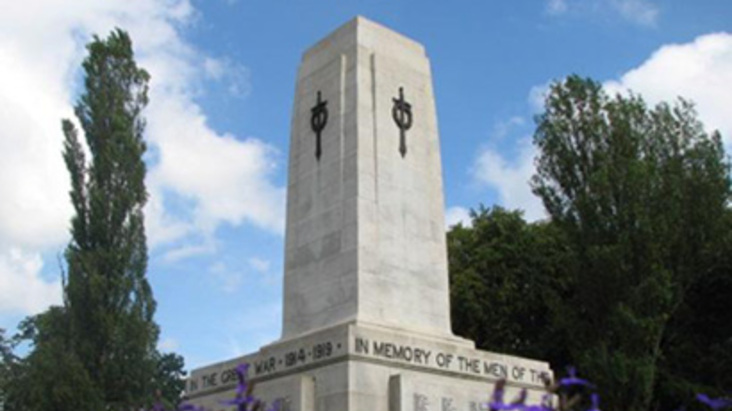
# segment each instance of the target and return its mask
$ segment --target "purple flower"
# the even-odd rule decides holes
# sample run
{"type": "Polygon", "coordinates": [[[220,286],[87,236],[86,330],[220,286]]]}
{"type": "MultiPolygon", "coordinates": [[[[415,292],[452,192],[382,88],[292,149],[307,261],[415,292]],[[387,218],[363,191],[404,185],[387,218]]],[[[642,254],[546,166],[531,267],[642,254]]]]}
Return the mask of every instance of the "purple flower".
{"type": "Polygon", "coordinates": [[[522,410],[527,407],[523,404],[517,404],[513,403],[509,404],[498,404],[492,403],[490,404],[491,410],[502,411],[518,410],[522,410]]]}
{"type": "Polygon", "coordinates": [[[179,404],[178,411],[205,411],[205,409],[201,406],[196,406],[192,404],[188,403],[179,404]]]}
{"type": "Polygon", "coordinates": [[[507,404],[500,402],[491,402],[487,404],[483,404],[485,406],[487,405],[491,411],[500,411],[521,410],[528,408],[524,404],[520,403],[513,403],[507,404]]]}
{"type": "Polygon", "coordinates": [[[502,410],[505,405],[503,401],[505,381],[503,379],[496,382],[493,392],[491,396],[490,402],[483,405],[488,407],[490,410],[494,411],[498,410],[502,410]]]}
{"type": "Polygon", "coordinates": [[[542,405],[546,407],[551,408],[553,394],[549,393],[542,395],[542,402],[541,400],[542,405]]]}
{"type": "Polygon", "coordinates": [[[245,410],[247,404],[255,403],[256,399],[250,395],[242,395],[238,394],[234,399],[223,401],[218,402],[223,405],[236,405],[239,410],[245,410]]]}
{"type": "Polygon", "coordinates": [[[717,410],[724,408],[732,407],[732,400],[724,398],[718,398],[716,399],[708,397],[706,394],[701,393],[696,395],[698,400],[711,408],[716,411],[717,410]]]}
{"type": "Polygon", "coordinates": [[[513,409],[521,409],[525,408],[525,404],[527,397],[527,391],[525,388],[521,390],[519,394],[516,398],[510,405],[514,407],[513,409]]]}
{"type": "Polygon", "coordinates": [[[274,401],[273,402],[270,408],[267,409],[267,411],[279,411],[281,407],[281,401],[282,400],[278,399],[274,401]]]}
{"type": "Polygon", "coordinates": [[[235,370],[237,374],[240,378],[241,379],[245,378],[248,373],[248,370],[250,366],[248,363],[240,363],[235,369],[235,370]]]}
{"type": "Polygon", "coordinates": [[[600,411],[599,406],[599,396],[597,393],[593,393],[591,396],[592,406],[588,411],[600,411]]]}
{"type": "Polygon", "coordinates": [[[235,371],[238,378],[238,382],[236,391],[238,395],[245,393],[248,389],[248,385],[246,381],[246,377],[248,373],[249,364],[243,363],[236,367],[235,371]]]}
{"type": "Polygon", "coordinates": [[[569,376],[559,380],[559,387],[567,387],[580,385],[581,386],[585,386],[590,388],[594,388],[594,384],[591,383],[586,380],[576,377],[576,369],[571,366],[567,368],[569,376]]]}
{"type": "Polygon", "coordinates": [[[238,385],[237,383],[235,398],[224,401],[220,401],[220,404],[225,405],[236,405],[238,410],[242,411],[246,410],[248,404],[254,404],[257,400],[251,393],[251,389],[247,383],[246,378],[250,364],[244,363],[238,365],[235,369],[238,379],[238,385]]]}
{"type": "Polygon", "coordinates": [[[523,389],[515,400],[509,404],[505,404],[503,401],[504,389],[505,381],[499,381],[496,385],[492,397],[491,402],[487,404],[491,411],[497,411],[523,410],[527,408],[525,401],[527,397],[527,393],[526,389],[523,389]]]}

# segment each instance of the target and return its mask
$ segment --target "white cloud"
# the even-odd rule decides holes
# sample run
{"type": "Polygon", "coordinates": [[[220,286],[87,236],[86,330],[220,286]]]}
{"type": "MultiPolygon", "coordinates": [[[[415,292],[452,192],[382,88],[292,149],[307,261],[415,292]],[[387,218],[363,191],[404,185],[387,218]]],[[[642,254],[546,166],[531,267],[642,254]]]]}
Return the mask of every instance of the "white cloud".
{"type": "Polygon", "coordinates": [[[224,262],[217,262],[209,267],[208,273],[213,276],[213,277],[220,287],[225,293],[233,293],[238,291],[244,280],[244,274],[241,272],[231,270],[224,262]]]}
{"type": "Polygon", "coordinates": [[[254,257],[253,257],[248,260],[249,265],[255,270],[259,272],[267,272],[270,268],[271,264],[270,261],[254,257]]]}
{"type": "Polygon", "coordinates": [[[177,350],[179,346],[179,345],[178,341],[174,338],[170,337],[167,337],[162,339],[158,342],[158,347],[157,345],[158,350],[165,352],[172,352],[177,350]]]}
{"type": "MultiPolygon", "coordinates": [[[[164,244],[168,244],[190,235],[195,231],[195,227],[191,221],[186,221],[182,216],[167,210],[163,203],[165,191],[162,186],[148,186],[148,190],[150,194],[145,210],[146,233],[149,246],[154,247],[164,244]]],[[[180,207],[186,210],[190,209],[193,205],[189,203],[180,207]]],[[[167,191],[167,197],[177,197],[174,192],[167,191]]]]}
{"type": "Polygon", "coordinates": [[[649,1],[645,0],[611,0],[610,4],[621,16],[627,20],[643,26],[654,26],[657,24],[657,20],[659,13],[658,7],[649,1]]]}
{"type": "Polygon", "coordinates": [[[206,75],[210,78],[217,80],[221,80],[225,73],[225,66],[222,60],[208,57],[204,59],[203,67],[206,75]]]}
{"type": "Polygon", "coordinates": [[[546,4],[546,11],[550,14],[554,15],[561,14],[567,11],[568,6],[567,5],[566,0],[548,0],[546,4]]]}
{"type": "Polygon", "coordinates": [[[537,152],[528,136],[517,141],[518,154],[515,159],[508,161],[502,153],[490,148],[483,149],[475,162],[472,172],[476,180],[496,190],[501,204],[509,209],[518,208],[524,210],[524,217],[531,222],[546,217],[541,202],[531,191],[529,181],[535,170],[533,161],[537,152]]]}
{"type": "Polygon", "coordinates": [[[457,206],[448,208],[445,212],[445,222],[446,230],[448,230],[452,227],[460,223],[464,227],[472,227],[472,221],[469,210],[463,207],[457,206]]]}
{"type": "MultiPolygon", "coordinates": [[[[277,150],[252,136],[245,139],[213,130],[194,98],[201,93],[206,81],[221,81],[233,95],[244,96],[249,92],[249,74],[246,68],[225,58],[206,55],[185,40],[181,32],[196,22],[198,15],[189,0],[76,0],[72,2],[38,0],[30,3],[8,2],[0,15],[0,150],[4,155],[0,165],[0,252],[5,273],[3,280],[16,290],[35,289],[41,297],[29,301],[50,301],[39,272],[19,263],[17,249],[23,250],[21,261],[34,261],[39,253],[59,248],[66,242],[71,209],[68,198],[69,184],[61,153],[63,137],[60,128],[60,118],[72,118],[72,106],[80,84],[80,63],[85,54],[84,46],[94,33],[104,38],[115,26],[127,30],[133,40],[138,63],[151,73],[150,104],[147,111],[150,168],[148,186],[151,196],[146,212],[150,244],[154,246],[190,238],[211,238],[222,223],[236,225],[247,223],[275,232],[282,232],[284,219],[284,189],[273,184],[271,178],[277,158],[277,150]]],[[[37,309],[37,303],[29,302],[22,307],[37,309]]],[[[10,305],[0,303],[0,312],[10,305]]]]}
{"type": "Polygon", "coordinates": [[[502,140],[511,134],[512,130],[518,127],[520,127],[526,124],[526,120],[520,116],[514,116],[505,121],[500,121],[495,124],[491,133],[491,136],[494,141],[502,140]]]}
{"type": "MultiPolygon", "coordinates": [[[[148,127],[150,138],[160,149],[159,163],[152,169],[149,178],[151,192],[163,198],[168,195],[175,194],[191,200],[189,221],[195,230],[209,235],[222,223],[239,224],[246,221],[279,234],[284,228],[284,188],[274,186],[269,179],[275,168],[276,149],[253,137],[242,141],[229,134],[219,135],[206,126],[205,118],[197,105],[174,96],[161,95],[150,99],[156,104],[151,103],[148,127]]],[[[183,223],[172,219],[171,224],[183,223]]]]}
{"type": "MultiPolygon", "coordinates": [[[[65,239],[71,208],[68,198],[69,181],[64,169],[61,153],[62,145],[60,122],[62,117],[71,115],[71,111],[66,102],[68,93],[64,91],[64,65],[50,65],[52,58],[35,58],[21,46],[3,36],[4,29],[0,29],[0,153],[4,154],[0,166],[0,222],[0,246],[6,251],[11,244],[17,246],[44,247],[58,244],[65,239]]],[[[0,17],[0,26],[4,25],[4,19],[0,17]]]]}
{"type": "Polygon", "coordinates": [[[60,304],[62,294],[60,280],[47,281],[40,276],[43,265],[40,254],[25,251],[17,248],[11,248],[5,252],[0,253],[0,312],[7,313],[16,313],[28,315],[36,314],[53,304],[60,304]]]}
{"type": "Polygon", "coordinates": [[[708,130],[719,129],[725,139],[727,147],[732,148],[732,117],[729,112],[732,105],[732,94],[730,90],[732,83],[732,33],[715,33],[700,36],[690,43],[665,45],[652,54],[644,63],[621,76],[619,80],[608,81],[604,85],[610,93],[623,92],[628,89],[640,94],[650,103],[656,103],[660,101],[674,101],[679,95],[695,102],[699,116],[708,130]]]}
{"type": "Polygon", "coordinates": [[[162,260],[167,263],[172,263],[195,256],[215,253],[215,246],[210,242],[205,242],[201,244],[187,244],[172,249],[168,251],[162,256],[162,260]]]}
{"type": "Polygon", "coordinates": [[[235,63],[229,59],[217,59],[209,57],[204,59],[203,66],[204,71],[207,77],[213,80],[227,82],[227,90],[231,96],[242,98],[248,96],[251,90],[250,77],[250,72],[248,68],[240,64],[235,63]]]}
{"type": "MultiPolygon", "coordinates": [[[[491,146],[481,149],[471,171],[474,179],[479,183],[495,190],[500,204],[508,208],[518,208],[524,210],[524,217],[531,221],[544,217],[543,207],[539,199],[534,196],[529,185],[529,181],[534,172],[534,166],[533,162],[536,152],[529,137],[508,141],[523,130],[527,125],[526,119],[519,116],[513,116],[506,120],[497,122],[491,133],[491,146]],[[511,143],[515,144],[513,158],[509,159],[506,152],[497,150],[496,146],[505,146],[511,143]]],[[[462,210],[458,207],[451,216],[447,213],[450,218],[460,218],[464,221],[468,216],[467,210],[462,210]]],[[[532,98],[537,87],[531,89],[532,98]]]]}
{"type": "Polygon", "coordinates": [[[571,11],[575,14],[584,15],[596,13],[605,14],[615,14],[627,21],[641,26],[652,27],[657,25],[660,10],[651,0],[547,0],[545,4],[545,9],[546,13],[552,16],[558,16],[567,14],[571,11]]]}
{"type": "Polygon", "coordinates": [[[546,83],[539,85],[534,86],[530,89],[528,99],[530,109],[532,113],[539,113],[544,111],[545,100],[550,88],[551,82],[546,82],[546,83]]]}

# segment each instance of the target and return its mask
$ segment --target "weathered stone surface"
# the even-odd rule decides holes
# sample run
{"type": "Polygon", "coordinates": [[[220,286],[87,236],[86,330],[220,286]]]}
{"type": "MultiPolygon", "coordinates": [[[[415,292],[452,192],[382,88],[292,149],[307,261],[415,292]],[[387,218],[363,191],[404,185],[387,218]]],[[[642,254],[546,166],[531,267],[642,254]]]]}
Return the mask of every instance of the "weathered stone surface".
{"type": "Polygon", "coordinates": [[[380,324],[451,337],[441,167],[439,153],[439,142],[429,62],[421,45],[366,19],[355,18],[306,52],[299,69],[291,141],[288,201],[283,339],[291,338],[329,326],[352,321],[380,324]],[[400,132],[392,115],[393,99],[399,97],[399,88],[404,89],[404,98],[412,107],[413,123],[406,133],[407,154],[403,157],[399,150],[400,132]],[[318,91],[327,103],[328,121],[322,132],[322,156],[315,157],[315,133],[311,126],[311,109],[316,104],[318,91]]]}
{"type": "Polygon", "coordinates": [[[237,382],[232,370],[241,362],[251,363],[249,379],[255,383],[257,395],[267,400],[284,399],[294,405],[314,402],[302,400],[303,394],[314,401],[318,410],[394,410],[394,398],[399,398],[399,409],[413,408],[415,395],[426,396],[433,405],[449,397],[457,410],[470,410],[470,402],[485,402],[491,386],[497,379],[505,378],[509,383],[509,394],[522,388],[528,388],[533,400],[538,400],[543,388],[541,375],[551,373],[547,363],[483,351],[434,337],[407,332],[397,332],[390,328],[351,324],[335,326],[301,338],[282,341],[264,347],[257,353],[196,370],[188,381],[187,394],[196,403],[216,405],[222,399],[232,397],[237,382]],[[325,403],[349,404],[345,407],[328,408],[325,403]],[[398,384],[401,394],[394,394],[394,384],[398,384]],[[394,376],[400,376],[399,382],[394,382],[394,376]]]}
{"type": "Polygon", "coordinates": [[[429,62],[421,45],[373,22],[359,17],[344,25],[305,53],[299,70],[293,114],[290,147],[282,338],[253,354],[194,370],[188,382],[187,394],[194,403],[216,410],[224,409],[219,402],[234,395],[236,383],[234,368],[241,362],[251,363],[249,379],[256,384],[256,395],[268,401],[281,400],[285,411],[388,411],[479,411],[488,398],[492,383],[504,377],[508,382],[508,395],[527,387],[531,399],[537,401],[544,390],[540,375],[550,373],[548,363],[476,350],[473,343],[451,333],[443,195],[439,142],[429,62]],[[391,113],[401,87],[413,113],[412,123],[406,132],[406,155],[400,152],[400,131],[391,113]],[[316,135],[310,122],[318,91],[327,103],[328,120],[321,132],[321,157],[316,157],[316,135]]]}

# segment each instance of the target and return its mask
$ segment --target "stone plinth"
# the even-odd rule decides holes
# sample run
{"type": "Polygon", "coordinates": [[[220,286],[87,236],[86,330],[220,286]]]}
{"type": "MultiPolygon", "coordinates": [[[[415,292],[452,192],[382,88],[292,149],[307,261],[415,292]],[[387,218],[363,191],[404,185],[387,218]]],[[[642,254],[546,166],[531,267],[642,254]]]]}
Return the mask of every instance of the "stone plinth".
{"type": "Polygon", "coordinates": [[[251,363],[249,379],[256,384],[255,394],[267,401],[281,400],[286,410],[315,411],[355,410],[372,411],[459,411],[478,411],[487,400],[494,382],[504,377],[508,381],[507,398],[511,398],[522,388],[528,388],[530,401],[538,402],[543,393],[541,375],[551,373],[547,363],[482,351],[422,335],[374,326],[340,325],[297,339],[291,339],[264,347],[257,353],[196,370],[188,383],[188,395],[194,402],[215,410],[222,409],[219,402],[232,397],[237,380],[233,369],[241,362],[251,363]]]}

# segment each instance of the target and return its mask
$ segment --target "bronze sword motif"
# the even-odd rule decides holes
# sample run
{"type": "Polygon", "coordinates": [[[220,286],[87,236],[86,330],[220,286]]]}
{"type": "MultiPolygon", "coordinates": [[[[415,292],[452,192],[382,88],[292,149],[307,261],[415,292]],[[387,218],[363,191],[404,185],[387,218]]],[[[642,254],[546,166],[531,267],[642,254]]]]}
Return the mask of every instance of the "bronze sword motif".
{"type": "Polygon", "coordinates": [[[317,160],[319,160],[322,152],[321,143],[321,133],[327,123],[328,118],[327,101],[321,101],[321,92],[317,91],[317,101],[315,106],[311,110],[311,127],[316,135],[316,146],[315,155],[317,160]]]}
{"type": "Polygon", "coordinates": [[[392,110],[392,115],[395,122],[400,130],[400,143],[399,150],[403,158],[405,156],[407,151],[406,142],[406,131],[412,126],[413,118],[411,107],[411,104],[405,101],[404,98],[403,87],[399,87],[399,99],[393,98],[394,104],[392,110]]]}

